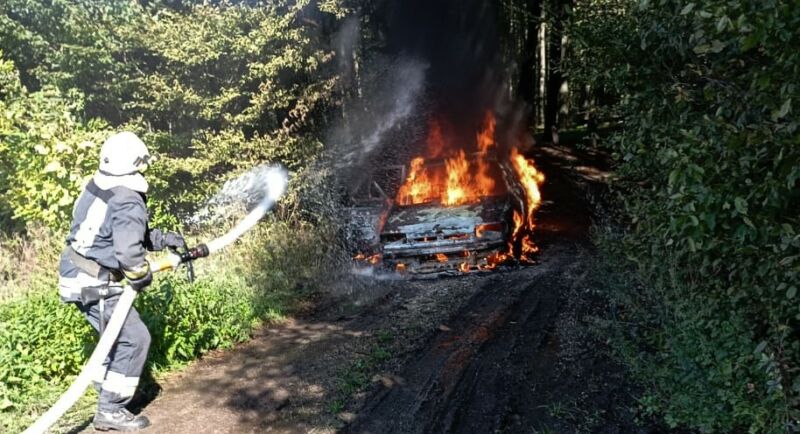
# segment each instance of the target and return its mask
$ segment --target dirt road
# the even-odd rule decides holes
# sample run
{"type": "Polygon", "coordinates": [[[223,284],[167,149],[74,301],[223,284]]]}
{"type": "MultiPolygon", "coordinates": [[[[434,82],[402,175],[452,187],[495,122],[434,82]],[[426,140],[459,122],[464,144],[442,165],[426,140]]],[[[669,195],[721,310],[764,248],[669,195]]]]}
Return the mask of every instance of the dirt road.
{"type": "Polygon", "coordinates": [[[538,265],[509,271],[429,281],[390,280],[359,285],[332,298],[325,298],[315,312],[282,325],[263,329],[251,341],[231,351],[215,353],[162,383],[163,393],[143,410],[154,423],[149,432],[181,433],[310,432],[395,433],[578,432],[623,433],[653,431],[634,426],[630,389],[620,368],[607,359],[605,345],[590,334],[590,318],[604,309],[588,269],[594,253],[588,239],[589,213],[568,163],[570,159],[554,151],[537,156],[549,177],[543,193],[547,201],[539,213],[538,242],[541,248],[538,265]]]}

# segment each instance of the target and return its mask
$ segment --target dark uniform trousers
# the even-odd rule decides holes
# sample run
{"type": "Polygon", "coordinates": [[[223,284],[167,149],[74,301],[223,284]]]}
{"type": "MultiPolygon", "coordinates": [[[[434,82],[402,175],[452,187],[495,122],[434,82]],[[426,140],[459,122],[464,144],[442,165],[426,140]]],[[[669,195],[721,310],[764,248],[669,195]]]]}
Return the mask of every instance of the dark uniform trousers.
{"type": "MultiPolygon", "coordinates": [[[[131,308],[124,323],[117,340],[104,363],[103,371],[95,373],[95,382],[101,384],[98,406],[98,411],[111,412],[119,410],[129,403],[133,396],[143,370],[151,340],[150,334],[135,308],[131,308]]],[[[77,302],[77,306],[95,330],[99,331],[99,317],[100,311],[98,302],[87,305],[77,302]]],[[[121,295],[115,295],[105,299],[104,316],[104,321],[107,325],[121,295]]]]}

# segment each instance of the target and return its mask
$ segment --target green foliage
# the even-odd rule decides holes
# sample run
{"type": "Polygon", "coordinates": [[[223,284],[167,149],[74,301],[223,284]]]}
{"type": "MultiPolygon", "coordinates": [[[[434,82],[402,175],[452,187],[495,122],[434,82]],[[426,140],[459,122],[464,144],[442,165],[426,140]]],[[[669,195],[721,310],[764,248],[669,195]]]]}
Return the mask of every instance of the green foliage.
{"type": "MultiPolygon", "coordinates": [[[[281,320],[302,297],[319,287],[318,276],[329,276],[329,262],[317,246],[329,244],[326,226],[314,227],[304,223],[276,222],[258,229],[225,254],[197,263],[198,280],[190,285],[181,273],[159,275],[154,284],[137,299],[135,304],[153,337],[148,359],[148,369],[158,372],[165,372],[182,366],[212,349],[229,347],[248,338],[254,326],[264,321],[281,320]]],[[[32,281],[38,288],[29,289],[28,295],[0,304],[0,431],[15,432],[27,426],[63,392],[84,365],[96,342],[96,335],[75,306],[62,304],[55,293],[55,280],[51,278],[32,281]]]]}
{"type": "MultiPolygon", "coordinates": [[[[138,132],[160,159],[149,173],[157,220],[173,227],[178,223],[168,215],[188,216],[221,180],[263,161],[279,161],[297,171],[322,150],[317,123],[322,122],[337,80],[330,63],[334,55],[325,41],[330,34],[304,22],[330,22],[329,17],[342,17],[347,9],[338,1],[321,2],[318,7],[307,1],[195,4],[189,1],[177,7],[170,2],[155,2],[148,6],[126,1],[98,2],[76,0],[53,2],[41,0],[12,0],[0,6],[0,33],[7,56],[17,64],[23,82],[15,79],[13,101],[2,108],[5,113],[34,113],[29,120],[14,116],[15,141],[3,145],[5,159],[25,157],[17,166],[32,168],[4,184],[19,190],[10,198],[0,198],[0,208],[11,208],[5,213],[17,220],[19,229],[28,221],[41,219],[52,228],[62,224],[62,209],[69,207],[78,190],[64,181],[55,188],[50,178],[75,178],[77,184],[93,172],[93,157],[99,150],[86,144],[102,142],[109,131],[105,123],[138,132]],[[21,180],[48,167],[50,180],[23,188],[21,180]],[[61,166],[51,165],[52,155],[62,152],[77,154],[69,161],[59,161],[61,166]],[[22,206],[16,202],[34,191],[41,197],[22,206]],[[37,208],[48,209],[42,217],[37,208]]],[[[5,71],[11,66],[3,63],[3,78],[15,75],[5,71]]],[[[0,140],[6,141],[7,128],[1,129],[0,140]]]]}
{"type": "Polygon", "coordinates": [[[35,288],[41,288],[51,284],[57,277],[56,263],[63,247],[63,241],[54,235],[53,231],[41,226],[29,226],[26,230],[27,234],[23,236],[17,234],[8,236],[0,234],[0,303],[23,296],[29,293],[35,288]]]}
{"type": "Polygon", "coordinates": [[[347,402],[351,399],[353,395],[364,390],[369,385],[371,377],[377,370],[380,365],[391,358],[391,354],[386,347],[390,344],[394,337],[391,333],[383,331],[377,335],[377,342],[373,344],[368,355],[358,359],[340,373],[337,383],[337,398],[329,404],[329,411],[335,414],[344,410],[347,402]]]}
{"type": "Polygon", "coordinates": [[[794,79],[800,71],[800,53],[789,48],[800,44],[800,35],[796,31],[800,10],[794,2],[734,2],[715,0],[693,2],[604,0],[576,7],[572,31],[577,53],[572,64],[575,79],[590,84],[605,103],[605,114],[623,118],[623,128],[608,144],[616,160],[620,180],[615,187],[621,207],[619,221],[627,229],[604,238],[604,247],[636,268],[643,286],[622,285],[613,298],[637,326],[622,329],[635,350],[626,352],[633,369],[647,387],[645,408],[663,415],[671,425],[688,425],[705,432],[792,432],[800,427],[800,315],[797,292],[800,282],[800,188],[800,144],[793,108],[800,94],[794,79]]]}
{"type": "Polygon", "coordinates": [[[7,221],[12,220],[20,227],[26,222],[40,222],[54,228],[64,228],[69,220],[71,208],[86,174],[96,167],[96,155],[100,149],[98,145],[107,133],[102,122],[81,123],[77,116],[81,111],[83,102],[80,93],[72,91],[64,94],[56,88],[48,87],[30,94],[19,82],[13,64],[3,59],[0,51],[0,85],[3,89],[0,110],[4,115],[0,121],[0,219],[7,221]]]}
{"type": "Polygon", "coordinates": [[[113,131],[132,130],[141,136],[158,159],[146,175],[151,186],[148,204],[153,228],[183,229],[182,222],[226,180],[262,162],[282,162],[298,175],[274,220],[258,230],[230,254],[199,263],[200,279],[192,286],[177,276],[163,277],[136,303],[153,336],[149,368],[164,371],[181,366],[213,348],[223,348],[246,339],[255,324],[281,318],[297,299],[313,291],[328,264],[335,235],[326,213],[306,208],[327,200],[325,175],[312,168],[323,150],[321,139],[328,110],[335,103],[337,78],[327,40],[347,11],[343,0],[226,2],[93,0],[8,0],[0,3],[0,222],[3,226],[0,251],[11,259],[0,261],[0,363],[0,431],[16,431],[29,424],[63,390],[84,363],[94,337],[74,307],[59,304],[54,290],[57,254],[81,185],[95,172],[100,143],[113,131]],[[41,246],[31,241],[40,236],[41,246]]]}

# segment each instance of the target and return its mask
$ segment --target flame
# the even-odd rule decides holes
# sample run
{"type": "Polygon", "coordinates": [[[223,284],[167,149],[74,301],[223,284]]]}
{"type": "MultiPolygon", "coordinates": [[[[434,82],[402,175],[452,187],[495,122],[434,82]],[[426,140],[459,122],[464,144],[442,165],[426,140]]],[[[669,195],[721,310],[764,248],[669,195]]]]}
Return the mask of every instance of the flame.
{"type": "Polygon", "coordinates": [[[486,196],[491,194],[495,187],[495,180],[489,174],[489,167],[485,160],[486,156],[491,148],[495,145],[495,138],[496,120],[492,112],[487,112],[482,130],[477,137],[478,151],[482,157],[478,159],[478,172],[476,178],[477,186],[481,195],[486,196]]]}
{"type": "Polygon", "coordinates": [[[536,167],[533,160],[525,158],[516,148],[512,148],[510,157],[512,165],[525,194],[525,206],[524,215],[520,212],[515,210],[513,214],[513,227],[511,237],[506,251],[497,251],[486,259],[486,269],[492,269],[514,257],[524,262],[532,262],[532,256],[539,251],[532,238],[533,231],[535,227],[534,215],[536,210],[541,206],[541,197],[540,186],[544,183],[545,177],[536,167]],[[514,248],[519,245],[519,249],[514,248]]]}
{"type": "Polygon", "coordinates": [[[532,159],[527,159],[514,147],[511,151],[511,161],[520,182],[525,190],[526,202],[526,217],[528,229],[532,231],[535,226],[534,221],[534,214],[541,204],[541,195],[539,187],[545,180],[544,175],[536,168],[532,159]]]}
{"type": "Polygon", "coordinates": [[[353,260],[359,262],[367,262],[372,265],[376,265],[380,263],[382,259],[382,255],[380,253],[369,256],[363,253],[359,253],[353,257],[353,260]]]}
{"type": "MultiPolygon", "coordinates": [[[[455,206],[479,202],[485,197],[497,193],[497,181],[492,177],[490,159],[493,149],[497,147],[497,121],[492,111],[487,111],[480,128],[475,137],[474,149],[478,152],[472,157],[463,149],[448,153],[450,143],[440,123],[434,120],[429,123],[426,152],[411,161],[409,173],[397,194],[397,203],[402,206],[438,201],[445,206],[455,206]],[[428,160],[445,157],[443,166],[430,164],[428,160]]],[[[504,251],[495,252],[475,266],[480,270],[492,269],[505,262],[515,260],[530,262],[533,255],[539,251],[532,238],[535,225],[534,216],[542,201],[540,188],[546,177],[537,169],[533,160],[525,158],[516,147],[511,147],[510,163],[524,194],[524,209],[513,212],[513,226],[510,240],[504,251]]],[[[468,272],[471,268],[468,259],[459,265],[461,271],[468,272]]],[[[474,237],[482,237],[487,228],[476,227],[474,237]]],[[[435,258],[440,262],[448,262],[448,256],[438,253],[435,258]]],[[[406,264],[397,264],[397,272],[406,271],[406,264]]],[[[470,253],[465,252],[464,257],[469,259],[470,253]]]]}
{"type": "Polygon", "coordinates": [[[495,145],[495,140],[496,120],[494,114],[490,111],[486,113],[486,114],[482,130],[478,134],[477,138],[478,150],[481,153],[487,153],[491,147],[495,145]]]}
{"type": "Polygon", "coordinates": [[[398,202],[404,205],[422,203],[426,201],[433,191],[434,186],[430,179],[425,167],[425,159],[421,157],[417,157],[412,160],[409,174],[405,182],[401,187],[398,193],[398,202]]]}
{"type": "MultiPolygon", "coordinates": [[[[482,198],[493,194],[496,189],[496,182],[489,173],[490,167],[487,161],[489,150],[495,146],[496,121],[493,112],[487,112],[483,125],[476,137],[477,161],[472,165],[464,149],[459,149],[454,156],[446,159],[444,173],[428,168],[424,157],[418,156],[412,160],[408,176],[398,192],[397,201],[400,205],[413,205],[437,200],[446,206],[454,206],[478,202],[482,198]]],[[[427,158],[436,158],[443,155],[447,144],[439,122],[431,121],[427,141],[427,158]]]]}
{"type": "Polygon", "coordinates": [[[405,272],[407,267],[406,264],[402,263],[398,263],[396,266],[396,271],[399,273],[405,272]]]}
{"type": "Polygon", "coordinates": [[[511,162],[525,193],[525,217],[515,211],[514,216],[514,229],[509,247],[509,251],[513,252],[513,247],[516,242],[520,245],[519,259],[530,263],[532,254],[537,253],[539,249],[532,240],[532,234],[535,227],[534,215],[536,210],[541,206],[542,199],[539,187],[543,184],[545,179],[544,174],[536,168],[532,159],[527,159],[514,147],[511,151],[511,162]]]}
{"type": "Polygon", "coordinates": [[[459,205],[468,202],[469,197],[470,179],[469,163],[463,150],[459,150],[457,157],[446,160],[447,180],[446,190],[442,193],[441,201],[443,205],[452,206],[459,205]]]}

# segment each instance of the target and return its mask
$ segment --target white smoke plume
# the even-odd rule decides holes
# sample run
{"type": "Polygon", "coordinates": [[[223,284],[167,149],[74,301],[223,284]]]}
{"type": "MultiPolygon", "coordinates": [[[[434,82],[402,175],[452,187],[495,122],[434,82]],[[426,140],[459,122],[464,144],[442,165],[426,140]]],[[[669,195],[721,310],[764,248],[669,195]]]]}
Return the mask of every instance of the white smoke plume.
{"type": "Polygon", "coordinates": [[[335,149],[337,167],[342,168],[358,166],[362,164],[377,150],[387,143],[388,137],[395,129],[408,122],[411,117],[424,111],[419,108],[423,101],[426,79],[426,72],[428,65],[417,60],[406,58],[388,62],[374,70],[380,71],[363,81],[373,81],[365,84],[362,93],[354,104],[345,112],[343,122],[331,131],[329,141],[335,149]]]}

